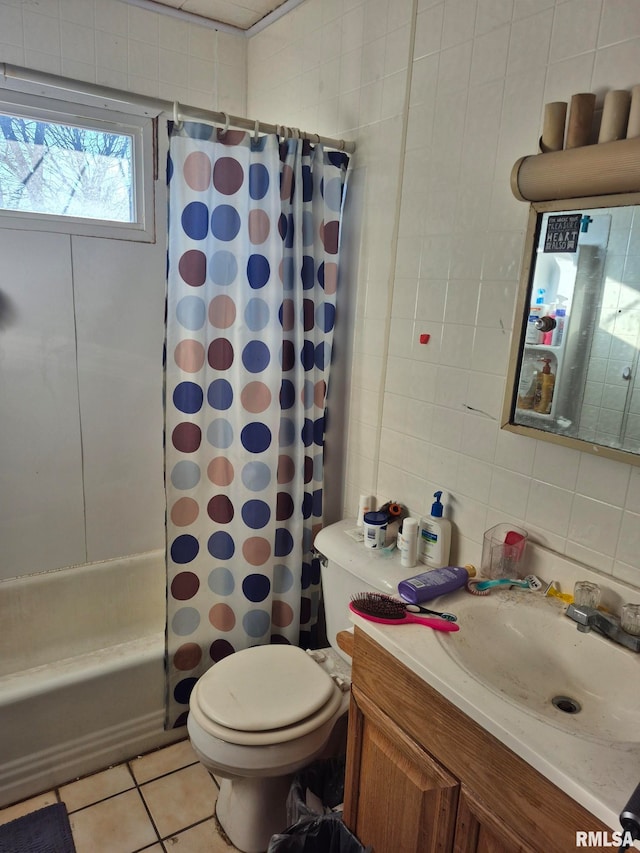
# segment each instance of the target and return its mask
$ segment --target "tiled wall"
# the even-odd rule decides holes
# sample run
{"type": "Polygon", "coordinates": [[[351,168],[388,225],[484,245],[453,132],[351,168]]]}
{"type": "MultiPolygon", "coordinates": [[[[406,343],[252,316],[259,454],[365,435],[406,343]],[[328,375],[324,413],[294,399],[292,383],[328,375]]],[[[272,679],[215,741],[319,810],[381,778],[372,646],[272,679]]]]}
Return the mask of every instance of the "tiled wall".
{"type": "Polygon", "coordinates": [[[510,194],[509,175],[516,158],[536,151],[544,102],[569,99],[575,92],[627,88],[640,81],[640,17],[637,0],[401,0],[392,4],[375,0],[308,0],[300,8],[249,42],[248,107],[250,114],[278,116],[277,121],[358,140],[349,212],[363,236],[357,251],[345,248],[343,286],[356,292],[354,343],[350,373],[350,416],[344,513],[355,514],[358,493],[374,490],[380,499],[402,499],[416,514],[427,512],[434,489],[442,489],[456,530],[454,558],[478,561],[483,531],[499,521],[522,523],[535,539],[560,552],[640,585],[640,469],[499,430],[527,208],[510,194]],[[431,335],[428,345],[418,344],[420,332],[431,335]],[[403,102],[407,83],[410,87],[408,110],[403,102]]]}
{"type": "Polygon", "coordinates": [[[0,61],[113,87],[240,115],[245,114],[246,70],[246,39],[189,23],[115,0],[0,0],[0,61]]]}
{"type": "MultiPolygon", "coordinates": [[[[167,141],[161,122],[159,137],[161,162],[156,187],[156,244],[13,230],[4,222],[0,234],[3,274],[0,289],[13,309],[9,322],[0,324],[3,372],[0,383],[3,406],[0,452],[2,460],[0,530],[0,579],[164,548],[162,360],[166,254],[166,193],[163,163],[167,141]]],[[[245,112],[245,38],[220,33],[111,0],[0,0],[0,61],[235,114],[245,112]]]]}

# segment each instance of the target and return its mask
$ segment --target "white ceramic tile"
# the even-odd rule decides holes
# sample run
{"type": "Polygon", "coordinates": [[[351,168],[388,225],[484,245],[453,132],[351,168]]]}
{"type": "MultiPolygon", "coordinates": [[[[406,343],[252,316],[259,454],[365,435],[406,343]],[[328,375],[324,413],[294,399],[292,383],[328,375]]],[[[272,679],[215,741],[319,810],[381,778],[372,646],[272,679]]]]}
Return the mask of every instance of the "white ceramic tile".
{"type": "Polygon", "coordinates": [[[555,13],[549,58],[551,62],[562,60],[594,49],[596,45],[600,23],[600,18],[603,4],[601,0],[570,0],[557,6],[555,13]]]}
{"type": "Polygon", "coordinates": [[[572,492],[548,484],[535,479],[531,482],[525,520],[546,531],[563,537],[567,536],[573,496],[572,492]]]}
{"type": "Polygon", "coordinates": [[[628,487],[631,469],[628,464],[618,462],[584,453],[581,457],[576,486],[576,493],[600,500],[619,507],[624,506],[628,487]]]}
{"type": "Polygon", "coordinates": [[[589,567],[594,568],[604,573],[612,574],[613,566],[613,558],[594,549],[590,549],[575,541],[567,540],[565,552],[566,556],[589,567]]]}
{"type": "Polygon", "coordinates": [[[22,10],[18,7],[0,5],[0,36],[3,43],[19,46],[23,46],[24,42],[24,33],[22,15],[22,10]]]}
{"type": "Polygon", "coordinates": [[[444,15],[444,3],[425,10],[418,14],[416,20],[416,30],[413,55],[416,60],[440,50],[442,37],[442,30],[444,15]]]}
{"type": "Polygon", "coordinates": [[[577,494],[574,499],[568,533],[569,539],[580,546],[611,557],[615,554],[622,515],[622,510],[609,504],[577,494]]]}
{"type": "Polygon", "coordinates": [[[449,0],[445,4],[442,41],[443,49],[470,40],[474,34],[475,24],[476,0],[449,0]]]}
{"type": "Polygon", "coordinates": [[[537,441],[536,445],[533,466],[534,475],[537,480],[557,486],[566,488],[573,491],[578,477],[578,471],[583,454],[576,451],[547,442],[537,441]]]}
{"type": "Polygon", "coordinates": [[[60,0],[60,16],[61,20],[70,21],[82,26],[94,27],[95,21],[95,5],[93,0],[60,0]]]}
{"type": "Polygon", "coordinates": [[[23,12],[24,40],[25,49],[33,51],[58,55],[60,51],[60,22],[56,18],[26,9],[23,12]]]}
{"type": "Polygon", "coordinates": [[[512,26],[507,69],[508,74],[513,74],[525,72],[536,66],[545,65],[548,60],[550,38],[553,20],[553,11],[549,9],[542,11],[530,18],[514,22],[512,26]]]}
{"type": "Polygon", "coordinates": [[[504,330],[485,327],[476,327],[472,355],[472,366],[479,371],[503,376],[508,359],[510,340],[510,335],[504,330]]]}
{"type": "Polygon", "coordinates": [[[510,32],[510,26],[504,26],[477,37],[474,42],[471,71],[471,81],[476,85],[503,77],[505,73],[509,48],[510,32]]]}
{"type": "Polygon", "coordinates": [[[636,38],[632,40],[626,41],[603,48],[597,51],[594,65],[593,80],[589,91],[605,91],[609,89],[628,88],[630,80],[636,80],[640,59],[640,39],[636,38]]]}
{"type": "Polygon", "coordinates": [[[493,509],[507,512],[521,518],[525,516],[531,480],[527,477],[499,467],[493,467],[489,499],[489,503],[493,509]]]}
{"type": "Polygon", "coordinates": [[[473,327],[448,323],[443,326],[441,351],[440,352],[440,363],[451,367],[464,368],[470,367],[472,363],[473,343],[473,327]]]}
{"type": "Polygon", "coordinates": [[[497,436],[499,431],[497,425],[490,421],[483,420],[481,416],[467,416],[465,420],[462,447],[462,451],[473,458],[493,463],[495,452],[497,436]]]}
{"type": "Polygon", "coordinates": [[[637,5],[633,0],[615,0],[615,2],[607,2],[603,3],[602,18],[598,40],[599,47],[631,39],[640,37],[640,18],[637,5]]]}
{"type": "Polygon", "coordinates": [[[441,448],[447,448],[451,450],[460,450],[461,446],[464,424],[464,416],[463,412],[439,406],[435,406],[433,410],[433,417],[430,436],[433,443],[441,448]]]}
{"type": "Polygon", "coordinates": [[[513,0],[478,0],[476,16],[476,35],[478,36],[510,23],[513,13],[513,0]]]}
{"type": "Polygon", "coordinates": [[[465,408],[472,410],[477,414],[484,415],[497,422],[501,419],[505,383],[503,377],[478,372],[477,370],[472,370],[469,375],[469,385],[465,401],[465,408]]]}
{"type": "Polygon", "coordinates": [[[536,450],[536,444],[524,436],[503,430],[498,430],[497,437],[495,459],[495,463],[507,469],[521,474],[530,475],[534,474],[534,462],[536,450]]]}
{"type": "Polygon", "coordinates": [[[162,478],[161,407],[162,371],[157,355],[162,351],[164,292],[157,285],[164,275],[164,249],[162,244],[142,244],[119,241],[115,252],[113,241],[74,237],[74,259],[78,329],[78,367],[82,418],[87,521],[88,553],[90,560],[102,560],[122,554],[147,551],[161,546],[164,498],[162,478]],[[155,430],[158,440],[152,439],[155,430]]]}
{"type": "Polygon", "coordinates": [[[3,293],[8,306],[7,319],[2,331],[2,370],[0,374],[0,395],[5,413],[2,430],[4,492],[3,511],[0,518],[0,538],[3,544],[2,576],[11,577],[35,571],[44,571],[85,561],[84,520],[82,488],[82,464],[72,295],[70,238],[65,235],[32,231],[14,231],[0,228],[0,255],[3,260],[3,293]]]}

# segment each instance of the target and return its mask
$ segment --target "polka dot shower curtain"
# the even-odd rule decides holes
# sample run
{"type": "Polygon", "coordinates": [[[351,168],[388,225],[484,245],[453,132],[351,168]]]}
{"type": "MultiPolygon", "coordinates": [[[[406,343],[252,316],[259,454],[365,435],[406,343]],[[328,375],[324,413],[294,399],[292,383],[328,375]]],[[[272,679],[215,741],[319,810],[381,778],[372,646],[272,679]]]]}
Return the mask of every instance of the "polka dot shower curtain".
{"type": "Polygon", "coordinates": [[[165,412],[165,472],[167,503],[167,727],[185,723],[190,692],[197,678],[220,659],[242,648],[269,643],[313,645],[320,591],[319,565],[311,553],[313,535],[322,524],[323,448],[325,407],[335,313],[340,223],[349,157],[294,138],[280,144],[277,138],[186,123],[172,127],[168,168],[169,218],[165,412]]]}

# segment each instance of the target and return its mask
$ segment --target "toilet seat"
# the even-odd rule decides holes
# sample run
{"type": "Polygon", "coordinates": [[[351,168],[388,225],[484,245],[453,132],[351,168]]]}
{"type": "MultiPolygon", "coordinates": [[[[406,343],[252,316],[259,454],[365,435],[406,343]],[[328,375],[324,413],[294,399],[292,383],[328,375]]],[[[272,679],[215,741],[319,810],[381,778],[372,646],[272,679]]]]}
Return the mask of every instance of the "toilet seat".
{"type": "Polygon", "coordinates": [[[254,746],[282,743],[301,737],[316,729],[333,716],[342,702],[342,689],[314,659],[301,649],[293,646],[265,645],[237,652],[217,663],[198,680],[191,694],[190,711],[200,726],[209,734],[231,744],[254,746]]]}

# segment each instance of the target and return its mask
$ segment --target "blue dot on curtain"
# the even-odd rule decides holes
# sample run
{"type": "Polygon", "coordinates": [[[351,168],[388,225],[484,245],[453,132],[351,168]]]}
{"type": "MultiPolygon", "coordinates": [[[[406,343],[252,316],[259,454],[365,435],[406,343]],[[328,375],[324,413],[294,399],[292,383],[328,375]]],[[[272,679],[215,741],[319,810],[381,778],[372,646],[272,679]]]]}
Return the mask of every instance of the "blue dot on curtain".
{"type": "Polygon", "coordinates": [[[188,490],[193,488],[199,483],[201,474],[199,465],[194,462],[187,460],[182,460],[174,465],[170,477],[172,485],[177,489],[182,490],[188,490]]]}
{"type": "Polygon", "coordinates": [[[171,545],[170,549],[171,559],[176,563],[181,564],[185,564],[194,560],[199,551],[199,544],[197,539],[193,536],[185,534],[177,537],[171,545]]]}
{"type": "Polygon", "coordinates": [[[170,153],[167,158],[166,177],[166,181],[168,185],[172,178],[174,173],[174,169],[173,160],[170,153]]]}
{"type": "Polygon", "coordinates": [[[173,632],[180,636],[188,636],[196,631],[200,623],[200,615],[198,610],[192,607],[185,607],[176,611],[173,616],[171,626],[173,632]]]}
{"type": "Polygon", "coordinates": [[[279,443],[281,447],[291,447],[295,442],[296,438],[295,434],[296,432],[294,423],[291,419],[282,417],[280,421],[279,436],[279,443]]]}
{"type": "Polygon", "coordinates": [[[290,532],[284,528],[276,528],[275,535],[274,556],[281,557],[287,556],[293,551],[293,538],[290,532]]]}
{"type": "Polygon", "coordinates": [[[266,344],[260,341],[250,341],[244,348],[242,354],[242,361],[245,369],[252,373],[257,373],[263,371],[270,364],[270,351],[266,344]]]}
{"type": "Polygon", "coordinates": [[[265,575],[255,573],[247,576],[243,581],[242,586],[243,593],[248,600],[257,603],[265,600],[269,594],[271,589],[271,584],[269,578],[265,575]]]}
{"type": "Polygon", "coordinates": [[[281,212],[278,222],[278,231],[283,242],[284,242],[286,238],[287,226],[287,218],[285,214],[281,212]]]}
{"type": "Polygon", "coordinates": [[[307,562],[302,562],[301,581],[301,587],[303,590],[308,589],[311,584],[311,579],[312,571],[311,564],[307,562]]]}
{"type": "Polygon", "coordinates": [[[271,622],[271,617],[270,613],[262,610],[251,610],[244,615],[242,621],[243,629],[248,636],[255,638],[261,638],[270,630],[271,622]]]}
{"type": "Polygon", "coordinates": [[[302,504],[302,510],[303,518],[306,520],[310,518],[312,514],[313,507],[313,503],[311,494],[305,491],[302,504]]]}
{"type": "Polygon", "coordinates": [[[325,271],[324,262],[321,262],[318,267],[317,274],[318,284],[324,289],[325,284],[324,279],[324,275],[325,271]]]}
{"type": "Polygon", "coordinates": [[[303,387],[302,397],[304,409],[307,410],[314,407],[315,403],[315,388],[314,383],[310,380],[305,380],[303,387]]]}
{"type": "Polygon", "coordinates": [[[294,259],[290,256],[288,256],[282,259],[281,274],[283,290],[288,292],[294,289],[294,259]]]}
{"type": "Polygon", "coordinates": [[[221,449],[226,449],[230,447],[233,442],[233,426],[225,419],[219,418],[212,421],[207,428],[207,441],[214,447],[221,449]]]}
{"type": "Polygon", "coordinates": [[[313,424],[313,433],[314,443],[318,446],[323,446],[324,440],[325,422],[324,417],[319,417],[313,424]]]}
{"type": "Polygon", "coordinates": [[[309,526],[304,528],[302,534],[302,550],[303,554],[307,553],[312,550],[313,542],[313,529],[309,526]]]}
{"type": "MultiPolygon", "coordinates": [[[[289,340],[285,340],[282,345],[281,354],[281,366],[283,371],[288,371],[294,368],[295,362],[295,352],[293,342],[289,340]]],[[[314,346],[310,343],[311,349],[314,346]]]]}
{"type": "Polygon", "coordinates": [[[322,517],[323,501],[323,493],[322,489],[318,489],[313,491],[313,512],[314,516],[318,517],[322,517]]]}
{"type": "Polygon", "coordinates": [[[270,312],[269,305],[262,299],[256,297],[249,300],[245,308],[245,321],[249,330],[255,332],[260,331],[268,325],[270,316],[270,312]]]}
{"type": "Polygon", "coordinates": [[[313,192],[313,182],[311,168],[307,165],[302,165],[302,189],[303,187],[302,198],[303,202],[308,202],[312,200],[313,192]]]}
{"type": "Polygon", "coordinates": [[[295,231],[294,219],[292,214],[288,214],[286,221],[286,228],[283,237],[284,244],[285,248],[289,249],[293,248],[295,231]]]}
{"type": "Polygon", "coordinates": [[[233,402],[233,390],[231,385],[226,379],[218,379],[211,382],[207,391],[207,400],[210,407],[219,410],[226,410],[230,408],[233,402]]]}
{"type": "Polygon", "coordinates": [[[249,193],[252,199],[257,200],[264,198],[268,191],[269,187],[269,173],[266,167],[260,163],[256,163],[249,166],[249,193]]]}
{"type": "Polygon", "coordinates": [[[309,447],[313,442],[314,438],[313,433],[313,422],[310,418],[305,418],[301,433],[302,440],[305,447],[309,447]]]}
{"type": "Polygon", "coordinates": [[[234,541],[231,535],[223,531],[217,531],[210,536],[207,545],[210,555],[217,559],[230,559],[235,552],[235,546],[234,541]]]}
{"type": "Polygon", "coordinates": [[[193,677],[183,679],[176,684],[173,693],[174,698],[177,703],[184,704],[188,704],[189,702],[191,693],[198,679],[193,677]]]}
{"type": "Polygon", "coordinates": [[[238,266],[236,258],[234,254],[227,250],[220,250],[213,253],[209,266],[209,275],[214,283],[221,286],[229,286],[235,281],[238,271],[238,266]]]}
{"type": "Polygon", "coordinates": [[[202,240],[206,238],[208,233],[209,215],[208,207],[203,202],[191,202],[185,206],[182,214],[181,221],[182,227],[185,233],[190,239],[197,240],[202,240]]]}
{"type": "Polygon", "coordinates": [[[323,370],[330,364],[331,356],[331,347],[323,342],[318,345],[315,349],[314,356],[314,361],[315,365],[318,369],[323,370]]]}
{"type": "Polygon", "coordinates": [[[301,362],[304,369],[306,371],[313,369],[314,365],[315,348],[313,342],[310,340],[305,340],[301,352],[301,362]]]}
{"type": "Polygon", "coordinates": [[[246,425],[241,432],[241,442],[243,447],[250,452],[255,453],[259,453],[263,452],[270,446],[272,437],[269,428],[264,424],[258,422],[254,422],[246,425]]]}
{"type": "Polygon", "coordinates": [[[243,504],[241,511],[242,518],[246,526],[254,530],[263,528],[269,523],[271,516],[271,511],[269,505],[265,502],[261,500],[249,500],[243,504]]]}
{"type": "Polygon", "coordinates": [[[302,260],[301,277],[302,285],[304,290],[308,290],[313,288],[315,284],[314,269],[314,261],[312,257],[308,255],[304,255],[302,260]]]}
{"type": "Polygon", "coordinates": [[[322,303],[316,307],[316,323],[320,329],[326,333],[330,332],[334,328],[335,320],[335,306],[330,303],[322,303]]]}
{"type": "Polygon", "coordinates": [[[348,163],[348,156],[346,153],[338,151],[326,151],[326,157],[329,163],[341,169],[347,168],[348,163]]]}
{"type": "Polygon", "coordinates": [[[252,491],[257,492],[261,491],[268,487],[271,481],[271,472],[269,468],[265,463],[258,461],[253,461],[244,465],[241,474],[242,481],[245,487],[252,491]]]}
{"type": "Polygon", "coordinates": [[[234,239],[240,231],[241,224],[241,220],[237,211],[233,206],[221,204],[217,206],[213,211],[211,217],[211,229],[212,233],[217,239],[228,242],[234,239]]]}
{"type": "Polygon", "coordinates": [[[304,211],[302,218],[302,241],[304,247],[312,247],[315,240],[315,229],[313,217],[310,211],[304,211]]]}
{"type": "Polygon", "coordinates": [[[325,203],[329,209],[335,212],[339,212],[341,208],[343,187],[342,180],[336,177],[323,182],[323,196],[325,203]]]}
{"type": "Polygon", "coordinates": [[[211,138],[215,128],[209,125],[205,125],[198,122],[184,122],[182,130],[188,137],[200,140],[208,140],[211,138]]]}
{"type": "Polygon", "coordinates": [[[249,256],[247,264],[247,276],[249,284],[252,289],[259,289],[265,286],[269,280],[270,274],[270,267],[268,259],[265,256],[257,254],[253,254],[249,256]]]}
{"type": "Polygon", "coordinates": [[[235,589],[235,582],[233,574],[230,570],[224,567],[217,567],[211,571],[208,577],[208,585],[211,591],[217,595],[226,596],[231,595],[235,589]]]}
{"type": "Polygon", "coordinates": [[[274,564],[273,590],[275,594],[283,594],[289,591],[293,587],[294,579],[293,574],[289,568],[284,564],[274,564]]]}
{"type": "Polygon", "coordinates": [[[176,316],[181,325],[185,328],[191,331],[197,331],[203,327],[206,319],[206,307],[204,301],[200,297],[194,296],[187,296],[180,299],[176,306],[176,316]]]}
{"type": "Polygon", "coordinates": [[[203,402],[203,392],[201,387],[194,383],[185,381],[178,384],[174,390],[172,397],[175,407],[181,412],[188,414],[194,414],[201,409],[203,402]]]}
{"type": "Polygon", "coordinates": [[[295,387],[290,380],[284,379],[281,384],[280,397],[280,407],[284,410],[291,408],[295,402],[295,387]]]}
{"type": "Polygon", "coordinates": [[[313,461],[310,456],[305,456],[304,461],[304,481],[305,485],[311,482],[314,478],[314,470],[313,461]]]}

